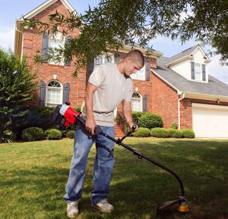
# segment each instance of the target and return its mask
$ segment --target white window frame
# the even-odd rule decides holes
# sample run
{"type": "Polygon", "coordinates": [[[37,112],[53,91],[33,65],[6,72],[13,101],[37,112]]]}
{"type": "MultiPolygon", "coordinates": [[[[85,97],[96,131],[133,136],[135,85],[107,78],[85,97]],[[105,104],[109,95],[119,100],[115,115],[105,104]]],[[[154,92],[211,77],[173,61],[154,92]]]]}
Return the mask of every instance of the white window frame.
{"type": "Polygon", "coordinates": [[[202,68],[202,64],[198,63],[197,64],[195,61],[194,66],[195,80],[198,81],[203,81],[202,78],[203,75],[202,74],[203,69],[202,68]]]}
{"type": "Polygon", "coordinates": [[[56,80],[52,80],[48,82],[46,89],[46,95],[45,102],[45,106],[53,107],[58,105],[61,104],[62,104],[63,100],[63,87],[61,83],[58,81],[56,80]],[[48,102],[48,94],[50,91],[51,90],[59,90],[60,92],[60,97],[58,102],[48,102]],[[59,87],[52,87],[48,85],[52,82],[56,82],[61,86],[59,87]]]}
{"type": "Polygon", "coordinates": [[[130,77],[135,80],[144,80],[145,81],[146,70],[146,66],[144,65],[141,69],[136,72],[137,73],[131,74],[131,76],[130,77]]]}
{"type": "Polygon", "coordinates": [[[137,112],[143,112],[143,99],[141,94],[137,92],[134,92],[132,95],[131,103],[132,109],[132,111],[137,112]],[[140,109],[136,111],[136,110],[133,109],[133,101],[135,100],[140,100],[139,105],[140,109]],[[135,94],[139,95],[139,98],[136,98],[132,96],[135,94]]]}
{"type": "MultiPolygon", "coordinates": [[[[96,63],[96,60],[102,58],[102,63],[98,64],[101,65],[100,64],[110,63],[114,63],[115,61],[114,56],[115,55],[111,53],[108,53],[100,55],[94,59],[94,63],[96,63]],[[110,61],[106,62],[107,59],[112,59],[110,61]]],[[[99,65],[97,64],[96,64],[97,67],[99,65]]]]}
{"type": "MultiPolygon", "coordinates": [[[[64,35],[60,32],[58,32],[54,35],[49,35],[49,40],[48,45],[49,45],[48,47],[53,49],[56,48],[60,48],[60,46],[63,47],[65,46],[65,39],[64,35]],[[51,46],[51,44],[56,44],[56,46],[51,46]]],[[[48,64],[49,62],[49,64],[58,65],[64,65],[64,57],[62,57],[60,62],[55,61],[53,60],[49,60],[48,64]]]]}

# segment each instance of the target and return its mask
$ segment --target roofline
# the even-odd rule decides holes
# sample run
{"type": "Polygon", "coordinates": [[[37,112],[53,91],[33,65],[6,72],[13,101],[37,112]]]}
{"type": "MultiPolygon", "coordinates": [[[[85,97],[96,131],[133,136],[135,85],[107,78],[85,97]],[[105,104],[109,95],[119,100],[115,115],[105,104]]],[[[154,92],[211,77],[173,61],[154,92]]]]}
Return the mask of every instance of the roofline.
{"type": "Polygon", "coordinates": [[[210,59],[209,58],[200,45],[199,44],[196,48],[191,54],[194,53],[194,52],[198,47],[205,56],[209,63],[210,61],[210,59]]]}
{"type": "Polygon", "coordinates": [[[176,90],[178,95],[185,94],[185,98],[197,99],[201,99],[208,100],[217,101],[219,99],[220,101],[224,101],[227,102],[228,100],[228,96],[218,95],[208,94],[202,93],[190,92],[182,91],[177,88],[170,83],[157,73],[156,72],[154,69],[151,69],[153,73],[174,89],[176,90]]]}
{"type": "Polygon", "coordinates": [[[130,51],[131,49],[132,51],[132,48],[140,50],[146,57],[151,57],[158,58],[162,56],[164,54],[159,51],[155,50],[154,50],[148,54],[148,50],[141,47],[134,46],[134,47],[129,45],[125,45],[121,48],[117,50],[120,52],[122,52],[126,53],[130,51]]]}
{"type": "MultiPolygon", "coordinates": [[[[47,0],[47,1],[43,3],[28,13],[24,16],[19,19],[20,20],[26,19],[30,19],[32,18],[47,8],[59,0],[47,0]]],[[[76,14],[76,11],[75,10],[67,0],[60,0],[65,7],[71,12],[75,11],[76,14]]]]}
{"type": "Polygon", "coordinates": [[[152,72],[166,83],[174,89],[176,90],[178,95],[182,94],[183,92],[179,90],[179,89],[174,86],[169,82],[157,73],[156,72],[154,69],[151,69],[152,72]]]}
{"type": "Polygon", "coordinates": [[[223,101],[227,102],[228,100],[228,96],[217,95],[209,94],[200,93],[190,92],[185,92],[185,98],[200,99],[208,100],[217,101],[219,98],[219,101],[223,101]]]}
{"type": "Polygon", "coordinates": [[[207,63],[211,61],[210,60],[209,58],[204,51],[200,45],[197,45],[196,47],[189,55],[183,56],[177,59],[175,59],[172,61],[167,63],[166,66],[167,67],[169,67],[181,62],[187,60],[192,60],[193,58],[192,54],[194,53],[196,49],[200,49],[202,53],[203,53],[207,60],[207,62],[205,59],[205,63],[206,61],[207,63]]]}
{"type": "Polygon", "coordinates": [[[193,56],[184,56],[180,58],[172,61],[172,62],[165,64],[165,65],[167,68],[177,64],[184,61],[189,60],[193,60],[193,56]]]}

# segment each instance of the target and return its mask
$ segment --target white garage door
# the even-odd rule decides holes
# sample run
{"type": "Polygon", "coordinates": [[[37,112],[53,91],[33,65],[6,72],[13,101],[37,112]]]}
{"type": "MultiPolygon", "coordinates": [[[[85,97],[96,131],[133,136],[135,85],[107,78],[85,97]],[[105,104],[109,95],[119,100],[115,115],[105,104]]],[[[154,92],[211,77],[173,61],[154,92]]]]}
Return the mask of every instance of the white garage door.
{"type": "Polygon", "coordinates": [[[195,133],[196,137],[218,138],[228,138],[228,106],[222,106],[203,104],[199,104],[193,103],[192,105],[193,113],[192,111],[193,123],[193,129],[195,133]]]}

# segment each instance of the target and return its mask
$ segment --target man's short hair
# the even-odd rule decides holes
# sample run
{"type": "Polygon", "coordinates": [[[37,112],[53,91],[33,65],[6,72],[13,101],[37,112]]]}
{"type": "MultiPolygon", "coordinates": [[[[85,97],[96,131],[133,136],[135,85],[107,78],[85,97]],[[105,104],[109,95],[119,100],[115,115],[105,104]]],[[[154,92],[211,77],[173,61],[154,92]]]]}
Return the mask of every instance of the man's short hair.
{"type": "Polygon", "coordinates": [[[141,51],[136,49],[132,50],[127,54],[125,58],[130,57],[131,57],[136,60],[140,62],[142,65],[143,67],[144,65],[144,57],[141,51]]]}

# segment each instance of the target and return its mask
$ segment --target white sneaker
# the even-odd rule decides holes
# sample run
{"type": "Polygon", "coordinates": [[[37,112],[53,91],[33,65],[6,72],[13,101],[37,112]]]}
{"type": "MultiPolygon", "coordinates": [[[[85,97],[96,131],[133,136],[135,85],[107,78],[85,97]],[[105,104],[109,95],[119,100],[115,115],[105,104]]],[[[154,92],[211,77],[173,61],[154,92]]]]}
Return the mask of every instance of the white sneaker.
{"type": "Polygon", "coordinates": [[[78,205],[79,201],[73,201],[75,202],[71,202],[67,203],[67,215],[69,218],[73,218],[77,217],[78,213],[79,215],[78,205]]]}
{"type": "Polygon", "coordinates": [[[93,206],[96,206],[101,212],[106,213],[111,213],[114,209],[113,205],[110,204],[107,199],[104,199],[102,200],[93,206]]]}

